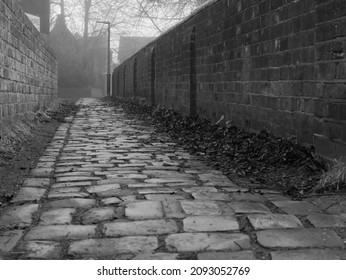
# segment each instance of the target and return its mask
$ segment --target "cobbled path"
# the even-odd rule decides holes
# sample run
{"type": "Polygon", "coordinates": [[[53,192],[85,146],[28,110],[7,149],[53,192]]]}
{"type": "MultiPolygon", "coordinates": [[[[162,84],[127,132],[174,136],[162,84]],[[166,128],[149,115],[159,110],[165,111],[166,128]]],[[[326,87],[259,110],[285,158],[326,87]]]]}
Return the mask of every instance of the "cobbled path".
{"type": "Polygon", "coordinates": [[[0,221],[0,259],[208,259],[346,259],[345,236],[339,233],[346,229],[346,214],[329,212],[307,201],[294,201],[274,191],[263,190],[259,193],[251,193],[233,183],[219,172],[210,168],[163,135],[157,135],[154,128],[145,126],[139,121],[126,118],[122,110],[109,107],[94,99],[83,99],[78,102],[81,108],[74,118],[68,118],[59,128],[52,142],[46,149],[37,166],[23,183],[22,188],[7,208],[1,210],[0,221]],[[159,142],[150,142],[152,135],[158,136],[159,142]]]}

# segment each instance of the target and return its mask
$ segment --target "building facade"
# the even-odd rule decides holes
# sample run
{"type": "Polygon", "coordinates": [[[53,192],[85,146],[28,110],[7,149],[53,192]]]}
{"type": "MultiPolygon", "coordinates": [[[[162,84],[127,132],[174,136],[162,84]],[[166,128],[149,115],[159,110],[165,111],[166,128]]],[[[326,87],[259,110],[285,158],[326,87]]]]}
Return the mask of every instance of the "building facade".
{"type": "Polygon", "coordinates": [[[20,4],[25,13],[27,13],[36,16],[40,18],[40,32],[44,34],[49,34],[49,29],[50,9],[50,1],[48,0],[17,0],[20,4]]]}

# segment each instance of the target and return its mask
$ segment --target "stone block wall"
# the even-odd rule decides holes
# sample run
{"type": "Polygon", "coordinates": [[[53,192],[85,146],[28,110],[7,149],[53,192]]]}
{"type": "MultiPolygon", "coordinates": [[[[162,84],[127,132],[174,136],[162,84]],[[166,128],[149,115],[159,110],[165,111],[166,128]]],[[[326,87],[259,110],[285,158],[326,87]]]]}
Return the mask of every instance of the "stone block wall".
{"type": "Polygon", "coordinates": [[[161,36],[115,69],[113,74],[122,77],[118,87],[114,79],[113,95],[128,97],[135,94],[152,100],[151,92],[155,94],[154,99],[157,104],[177,108],[186,114],[197,114],[214,122],[224,115],[226,120],[248,130],[255,131],[265,128],[282,137],[295,136],[300,143],[315,146],[318,153],[330,158],[346,156],[346,1],[342,0],[220,0],[212,1],[184,21],[161,36]],[[152,71],[152,53],[154,49],[155,74],[152,71]],[[137,76],[132,74],[137,67],[137,76]],[[126,67],[125,79],[123,74],[126,67]]]}
{"type": "Polygon", "coordinates": [[[49,45],[25,15],[23,11],[17,2],[13,0],[0,0],[0,118],[11,117],[34,109],[41,106],[45,106],[56,99],[57,95],[57,61],[52,50],[49,45]]]}

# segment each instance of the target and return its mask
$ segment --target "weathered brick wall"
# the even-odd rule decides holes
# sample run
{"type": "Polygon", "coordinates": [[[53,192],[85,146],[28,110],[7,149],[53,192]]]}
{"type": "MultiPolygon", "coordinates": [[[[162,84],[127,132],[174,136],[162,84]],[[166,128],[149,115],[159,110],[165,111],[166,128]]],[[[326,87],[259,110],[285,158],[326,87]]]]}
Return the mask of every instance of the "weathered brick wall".
{"type": "Polygon", "coordinates": [[[126,96],[134,96],[134,60],[137,59],[136,95],[145,97],[150,101],[152,89],[151,54],[155,48],[155,77],[154,90],[156,103],[181,109],[186,114],[194,112],[215,122],[223,114],[226,121],[230,120],[235,124],[249,130],[257,131],[263,128],[267,128],[279,136],[287,137],[295,135],[300,143],[314,145],[319,153],[329,157],[346,156],[346,1],[342,0],[220,0],[214,1],[174,28],[161,36],[114,70],[114,74],[123,77],[123,71],[126,65],[126,92],[124,93],[121,79],[119,88],[115,85],[113,95],[126,96]]]}
{"type": "Polygon", "coordinates": [[[30,111],[36,107],[45,106],[56,98],[57,94],[57,61],[48,43],[42,38],[40,34],[25,15],[17,2],[12,0],[0,0],[0,118],[4,117],[8,117],[30,111]]]}

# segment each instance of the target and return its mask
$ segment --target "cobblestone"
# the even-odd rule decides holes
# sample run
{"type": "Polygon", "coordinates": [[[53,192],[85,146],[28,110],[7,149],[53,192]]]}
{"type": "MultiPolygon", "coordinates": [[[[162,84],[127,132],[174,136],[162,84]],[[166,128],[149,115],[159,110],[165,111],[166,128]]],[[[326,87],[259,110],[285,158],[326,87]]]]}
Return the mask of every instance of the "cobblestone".
{"type": "Polygon", "coordinates": [[[111,108],[96,99],[81,99],[78,104],[82,105],[77,115],[59,127],[52,142],[44,152],[37,165],[23,183],[16,197],[0,213],[0,259],[14,256],[19,259],[72,259],[165,260],[185,259],[210,260],[297,259],[345,259],[346,225],[345,196],[332,197],[327,201],[315,197],[296,202],[276,190],[256,189],[254,193],[250,186],[236,185],[219,171],[213,169],[175,143],[166,135],[160,134],[153,128],[124,114],[122,110],[111,108]]]}
{"type": "Polygon", "coordinates": [[[261,231],[256,233],[259,244],[265,247],[270,248],[296,248],[319,247],[334,247],[343,248],[344,244],[340,237],[333,231],[314,228],[306,228],[304,229],[293,229],[271,230],[267,230],[261,231]]]}
{"type": "Polygon", "coordinates": [[[345,250],[335,249],[302,249],[298,250],[280,251],[272,252],[271,255],[272,259],[275,260],[346,260],[346,252],[345,250]]]}
{"type": "Polygon", "coordinates": [[[116,216],[114,209],[115,208],[109,207],[105,207],[107,208],[94,208],[89,210],[83,215],[82,220],[82,224],[94,224],[105,221],[111,220],[115,218],[116,216]]]}
{"type": "Polygon", "coordinates": [[[28,232],[25,237],[25,240],[53,240],[74,239],[82,239],[94,237],[95,235],[96,226],[92,226],[90,225],[86,226],[78,225],[54,225],[50,226],[39,226],[35,227],[28,232]]]}
{"type": "Polygon", "coordinates": [[[194,201],[182,200],[184,201],[180,201],[182,207],[185,213],[189,215],[193,215],[197,216],[202,215],[220,215],[221,211],[217,204],[214,202],[210,202],[204,201],[202,202],[198,201],[194,201]]]}
{"type": "Polygon", "coordinates": [[[237,233],[233,234],[225,233],[182,233],[170,235],[166,238],[166,242],[168,250],[172,252],[178,251],[179,252],[198,252],[205,251],[224,250],[228,250],[237,251],[251,248],[250,244],[250,240],[248,236],[244,234],[237,233]]]}
{"type": "Polygon", "coordinates": [[[273,214],[259,215],[253,214],[255,215],[248,215],[247,217],[249,220],[251,224],[256,230],[267,229],[289,228],[302,228],[303,226],[302,224],[296,216],[290,215],[273,214]]]}
{"type": "Polygon", "coordinates": [[[26,252],[23,257],[23,258],[28,259],[39,259],[43,260],[50,259],[59,259],[60,255],[61,247],[59,243],[58,242],[50,241],[27,241],[21,246],[20,250],[24,251],[26,252]]]}
{"type": "Polygon", "coordinates": [[[234,203],[229,203],[229,207],[230,207],[236,212],[234,213],[240,214],[245,213],[243,214],[255,213],[259,213],[263,214],[270,213],[272,212],[264,205],[260,203],[254,202],[232,202],[234,203]]]}
{"type": "Polygon", "coordinates": [[[35,202],[41,199],[41,198],[45,193],[46,190],[44,189],[35,188],[27,187],[22,187],[16,196],[12,201],[13,202],[31,202],[29,201],[35,202]]]}
{"type": "Polygon", "coordinates": [[[0,217],[0,229],[3,228],[7,228],[18,227],[20,228],[29,226],[32,223],[33,215],[38,209],[39,204],[28,204],[30,205],[17,206],[13,206],[9,207],[4,211],[0,217]]]}
{"type": "Polygon", "coordinates": [[[253,251],[239,251],[237,252],[213,252],[199,253],[197,257],[199,261],[200,260],[257,260],[253,251]]]}
{"type": "Polygon", "coordinates": [[[19,230],[14,230],[12,231],[0,232],[0,254],[1,256],[1,252],[9,252],[15,247],[17,243],[21,238],[24,232],[25,231],[19,230]]]}
{"type": "Polygon", "coordinates": [[[28,178],[24,180],[23,185],[23,186],[28,187],[40,187],[45,188],[49,186],[50,184],[50,179],[48,178],[28,178]]]}
{"type": "Polygon", "coordinates": [[[142,219],[151,219],[162,218],[164,214],[163,211],[162,203],[159,201],[143,201],[139,202],[129,203],[126,205],[125,214],[127,218],[132,219],[139,220],[142,219]]]}
{"type": "Polygon", "coordinates": [[[153,254],[139,254],[131,260],[174,260],[178,259],[178,254],[162,253],[157,253],[153,254]]]}
{"type": "Polygon", "coordinates": [[[124,222],[120,222],[108,223],[104,225],[105,231],[105,235],[111,237],[119,236],[136,235],[158,235],[174,233],[178,231],[178,228],[175,222],[171,220],[145,220],[147,221],[124,222]]]}
{"type": "Polygon", "coordinates": [[[323,214],[310,214],[307,218],[311,224],[312,224],[316,227],[320,227],[324,228],[331,227],[335,228],[338,227],[342,227],[346,228],[346,215],[341,215],[323,214]]]}
{"type": "Polygon", "coordinates": [[[239,225],[235,217],[236,216],[196,216],[192,217],[188,217],[183,220],[184,231],[189,232],[204,232],[225,231],[235,231],[239,230],[239,225]]]}
{"type": "Polygon", "coordinates": [[[54,171],[54,169],[52,168],[36,168],[32,170],[30,174],[31,176],[36,177],[48,178],[52,177],[52,175],[54,171]]]}
{"type": "Polygon", "coordinates": [[[322,213],[322,210],[315,206],[309,203],[302,201],[274,201],[273,204],[274,204],[284,212],[288,214],[299,215],[307,215],[313,213],[322,213]]]}
{"type": "Polygon", "coordinates": [[[40,224],[41,226],[50,225],[55,225],[70,224],[72,223],[73,215],[76,211],[76,209],[72,208],[65,208],[61,209],[56,209],[43,212],[40,219],[40,224]]]}
{"type": "Polygon", "coordinates": [[[128,237],[117,238],[101,239],[89,239],[76,242],[72,243],[68,251],[69,255],[80,258],[114,256],[112,255],[121,254],[132,253],[137,254],[145,252],[152,252],[158,248],[158,242],[156,237],[151,237],[132,236],[128,237]]]}
{"type": "Polygon", "coordinates": [[[97,202],[93,199],[88,199],[74,198],[70,198],[72,199],[67,199],[54,201],[47,203],[46,207],[55,208],[89,208],[93,207],[96,203],[97,202]]]}

